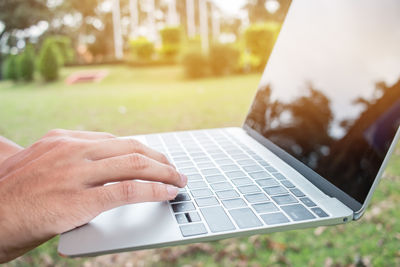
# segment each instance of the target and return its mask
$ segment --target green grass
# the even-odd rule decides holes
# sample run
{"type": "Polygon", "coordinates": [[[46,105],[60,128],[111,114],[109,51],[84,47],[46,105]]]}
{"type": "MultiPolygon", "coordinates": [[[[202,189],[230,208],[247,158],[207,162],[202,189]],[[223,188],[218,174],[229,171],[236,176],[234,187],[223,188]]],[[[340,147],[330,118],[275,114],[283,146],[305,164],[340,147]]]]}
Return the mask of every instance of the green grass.
{"type": "MultiPolygon", "coordinates": [[[[62,81],[51,84],[45,84],[38,82],[31,84],[14,84],[6,82],[0,82],[0,134],[12,139],[25,146],[30,144],[52,128],[61,128],[106,131],[121,135],[189,129],[240,126],[245,117],[261,75],[247,75],[189,81],[182,79],[181,68],[175,67],[132,69],[121,66],[108,66],[110,74],[102,83],[67,86],[62,81]]],[[[173,266],[177,265],[200,266],[287,266],[350,266],[400,266],[400,210],[396,207],[400,201],[400,149],[397,149],[396,154],[392,159],[384,179],[381,183],[366,214],[360,221],[340,226],[302,230],[192,245],[72,260],[59,257],[56,251],[57,239],[52,240],[22,257],[8,264],[10,266],[48,265],[67,266],[79,266],[83,264],[90,266],[117,265],[122,267],[127,264],[142,266],[173,266]]],[[[79,69],[71,68],[63,71],[63,77],[79,69]]]]}

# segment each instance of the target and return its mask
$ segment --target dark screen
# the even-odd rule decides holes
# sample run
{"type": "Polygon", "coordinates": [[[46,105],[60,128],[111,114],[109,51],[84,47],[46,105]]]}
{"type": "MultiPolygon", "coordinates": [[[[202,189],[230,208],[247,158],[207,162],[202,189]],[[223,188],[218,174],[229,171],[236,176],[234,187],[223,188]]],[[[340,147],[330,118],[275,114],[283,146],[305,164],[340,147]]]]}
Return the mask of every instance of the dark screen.
{"type": "Polygon", "coordinates": [[[338,187],[359,202],[363,204],[398,128],[400,123],[400,0],[293,0],[275,47],[271,55],[245,125],[252,128],[338,187]]]}

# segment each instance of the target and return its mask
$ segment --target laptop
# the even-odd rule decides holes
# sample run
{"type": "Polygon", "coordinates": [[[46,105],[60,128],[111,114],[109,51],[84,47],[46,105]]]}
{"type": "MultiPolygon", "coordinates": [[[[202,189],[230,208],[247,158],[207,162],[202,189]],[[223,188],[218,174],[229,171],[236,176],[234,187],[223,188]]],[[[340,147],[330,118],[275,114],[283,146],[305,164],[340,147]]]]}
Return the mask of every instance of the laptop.
{"type": "Polygon", "coordinates": [[[400,0],[294,0],[291,5],[274,48],[270,56],[258,89],[243,127],[163,133],[129,137],[134,138],[166,154],[179,170],[188,176],[188,184],[173,201],[127,205],[104,212],[85,225],[62,234],[59,241],[58,252],[63,256],[77,257],[211,241],[220,239],[327,225],[344,224],[360,218],[368,205],[400,136],[400,0]]]}

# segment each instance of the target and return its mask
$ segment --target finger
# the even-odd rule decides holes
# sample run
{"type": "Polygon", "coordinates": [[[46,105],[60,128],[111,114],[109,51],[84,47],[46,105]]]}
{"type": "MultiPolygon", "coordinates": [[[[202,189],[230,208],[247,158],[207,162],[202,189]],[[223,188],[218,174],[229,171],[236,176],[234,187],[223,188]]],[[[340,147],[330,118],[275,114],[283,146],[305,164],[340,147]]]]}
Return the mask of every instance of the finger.
{"type": "Polygon", "coordinates": [[[153,183],[134,181],[125,181],[123,182],[92,188],[88,190],[84,193],[84,197],[91,200],[92,205],[94,205],[93,209],[102,212],[122,205],[146,202],[154,202],[174,199],[178,193],[178,188],[174,186],[157,183],[153,183]]]}
{"type": "Polygon", "coordinates": [[[103,184],[111,182],[120,181],[131,179],[136,179],[160,182],[175,185],[181,187],[186,186],[187,180],[186,176],[177,172],[176,169],[169,165],[164,164],[137,153],[113,157],[91,162],[89,166],[89,170],[92,174],[92,184],[103,184]]]}
{"type": "Polygon", "coordinates": [[[90,140],[105,139],[115,138],[117,137],[109,133],[101,132],[81,131],[69,130],[59,129],[55,129],[50,131],[42,138],[45,138],[65,136],[76,138],[86,139],[90,140]]]}
{"type": "Polygon", "coordinates": [[[98,160],[113,157],[129,154],[136,153],[142,154],[150,158],[160,162],[166,164],[173,166],[169,161],[166,156],[159,152],[152,149],[140,142],[132,138],[126,139],[120,139],[116,138],[112,139],[103,140],[96,142],[96,145],[91,147],[88,153],[88,157],[93,160],[98,160]]]}

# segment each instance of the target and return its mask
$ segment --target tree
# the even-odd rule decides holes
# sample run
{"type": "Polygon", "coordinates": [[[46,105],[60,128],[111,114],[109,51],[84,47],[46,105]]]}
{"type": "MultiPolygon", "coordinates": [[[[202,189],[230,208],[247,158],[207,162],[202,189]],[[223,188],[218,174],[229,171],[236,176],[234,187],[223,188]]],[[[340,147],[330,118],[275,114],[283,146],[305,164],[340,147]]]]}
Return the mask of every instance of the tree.
{"type": "Polygon", "coordinates": [[[57,49],[55,49],[55,44],[52,42],[47,42],[45,41],[42,47],[39,58],[39,69],[40,73],[45,80],[46,81],[53,81],[57,79],[59,74],[59,69],[60,67],[58,58],[57,53],[57,49]]]}
{"type": "Polygon", "coordinates": [[[2,32],[0,32],[0,40],[4,35],[6,33],[11,33],[16,30],[22,30],[27,28],[37,23],[42,20],[47,20],[50,14],[50,11],[47,5],[47,0],[28,0],[30,1],[22,0],[0,0],[0,21],[4,24],[4,28],[2,32]]]}
{"type": "Polygon", "coordinates": [[[33,79],[34,70],[35,64],[34,60],[35,60],[33,47],[31,45],[27,45],[23,53],[18,56],[17,61],[17,65],[18,77],[24,81],[32,81],[33,79]]]}
{"type": "Polygon", "coordinates": [[[17,63],[16,65],[17,56],[13,55],[10,55],[5,61],[3,65],[3,68],[4,78],[7,79],[15,81],[18,79],[17,70],[17,63]]]}

